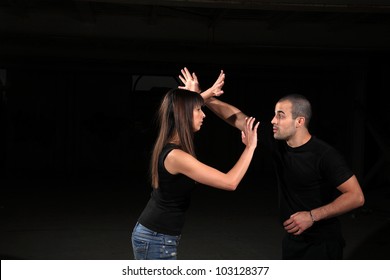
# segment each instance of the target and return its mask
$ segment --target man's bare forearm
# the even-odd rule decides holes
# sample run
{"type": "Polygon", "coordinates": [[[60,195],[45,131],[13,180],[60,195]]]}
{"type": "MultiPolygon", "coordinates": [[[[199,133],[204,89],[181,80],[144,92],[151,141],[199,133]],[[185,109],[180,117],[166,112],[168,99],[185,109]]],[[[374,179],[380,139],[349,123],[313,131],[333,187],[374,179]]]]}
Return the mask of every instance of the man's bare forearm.
{"type": "Polygon", "coordinates": [[[245,114],[239,109],[232,105],[213,97],[207,100],[206,105],[210,110],[220,118],[226,122],[234,127],[238,128],[239,130],[243,130],[245,126],[245,118],[248,116],[245,114]]]}

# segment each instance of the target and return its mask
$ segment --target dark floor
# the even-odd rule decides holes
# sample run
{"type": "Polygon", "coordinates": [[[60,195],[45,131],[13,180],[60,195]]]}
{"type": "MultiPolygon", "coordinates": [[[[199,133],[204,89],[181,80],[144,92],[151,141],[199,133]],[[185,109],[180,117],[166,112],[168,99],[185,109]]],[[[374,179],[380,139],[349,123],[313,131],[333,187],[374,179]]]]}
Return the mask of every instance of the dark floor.
{"type": "MultiPolygon", "coordinates": [[[[123,260],[132,259],[132,251],[130,243],[130,236],[132,228],[149,195],[149,191],[142,183],[129,183],[127,187],[113,185],[99,186],[47,187],[13,188],[13,190],[2,188],[0,203],[0,255],[1,259],[50,260],[88,259],[95,260],[123,260]]],[[[261,259],[280,260],[280,246],[282,231],[277,219],[276,193],[269,184],[254,184],[245,182],[234,192],[228,192],[202,187],[194,193],[179,249],[179,259],[235,259],[240,260],[261,259]]],[[[366,206],[341,217],[346,240],[345,259],[390,259],[390,210],[388,206],[390,201],[390,186],[366,190],[366,206]]]]}

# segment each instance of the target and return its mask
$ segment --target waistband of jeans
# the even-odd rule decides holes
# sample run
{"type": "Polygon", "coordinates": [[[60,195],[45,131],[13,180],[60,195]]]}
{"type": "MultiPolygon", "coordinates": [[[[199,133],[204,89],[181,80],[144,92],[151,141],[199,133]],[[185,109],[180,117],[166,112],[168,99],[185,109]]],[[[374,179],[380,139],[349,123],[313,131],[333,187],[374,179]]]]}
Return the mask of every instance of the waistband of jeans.
{"type": "Polygon", "coordinates": [[[168,239],[178,240],[176,241],[180,240],[181,236],[182,235],[171,235],[163,233],[160,233],[152,230],[148,228],[141,224],[142,223],[137,222],[135,228],[139,227],[141,228],[149,234],[153,236],[159,237],[170,238],[168,239]]]}

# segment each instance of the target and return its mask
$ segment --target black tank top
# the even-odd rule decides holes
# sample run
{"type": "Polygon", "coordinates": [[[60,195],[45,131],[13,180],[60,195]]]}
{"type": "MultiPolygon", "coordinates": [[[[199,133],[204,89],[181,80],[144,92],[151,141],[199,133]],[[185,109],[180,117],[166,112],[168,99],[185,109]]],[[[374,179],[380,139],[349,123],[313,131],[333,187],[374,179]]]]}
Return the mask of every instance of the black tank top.
{"type": "Polygon", "coordinates": [[[151,196],[145,208],[141,214],[139,221],[142,225],[154,231],[165,234],[172,235],[180,235],[185,221],[185,213],[189,207],[191,198],[191,194],[195,186],[195,181],[181,174],[173,175],[166,170],[164,166],[164,161],[169,152],[170,152],[174,149],[180,149],[179,146],[172,144],[167,144],[163,149],[159,157],[158,171],[159,173],[159,186],[157,189],[153,189],[151,196]]]}

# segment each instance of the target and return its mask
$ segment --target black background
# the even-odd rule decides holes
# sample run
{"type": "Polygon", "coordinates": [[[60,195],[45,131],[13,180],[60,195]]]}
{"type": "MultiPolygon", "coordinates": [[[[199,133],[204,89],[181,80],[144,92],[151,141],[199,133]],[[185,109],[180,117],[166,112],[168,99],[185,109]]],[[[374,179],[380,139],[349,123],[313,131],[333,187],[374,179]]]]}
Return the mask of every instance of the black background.
{"type": "MultiPolygon", "coordinates": [[[[132,258],[128,235],[149,194],[148,174],[149,155],[155,134],[154,118],[156,106],[168,87],[157,77],[168,79],[173,86],[179,85],[178,75],[184,66],[196,72],[204,89],[211,85],[222,68],[226,74],[225,94],[220,97],[261,121],[259,148],[241,187],[233,195],[203,188],[195,195],[182,250],[185,258],[279,258],[279,229],[276,223],[277,208],[273,173],[266,148],[261,145],[262,136],[270,132],[269,126],[277,99],[291,91],[303,93],[311,100],[313,107],[312,133],[325,140],[341,151],[358,177],[368,199],[365,207],[345,218],[360,216],[370,221],[379,220],[371,230],[384,226],[385,232],[388,228],[389,142],[389,118],[387,98],[389,92],[390,30],[389,7],[371,4],[351,5],[346,8],[341,3],[322,9],[308,4],[301,6],[276,5],[271,7],[259,4],[240,7],[223,2],[207,6],[197,2],[172,4],[168,1],[140,4],[135,1],[9,1],[0,5],[0,49],[2,164],[1,211],[4,222],[1,255],[5,258],[103,259],[110,258],[132,258]],[[225,234],[225,243],[246,245],[236,239],[240,232],[230,236],[222,229],[235,228],[243,219],[258,231],[263,219],[271,219],[270,234],[258,239],[271,239],[274,247],[251,251],[227,249],[228,245],[209,249],[208,255],[193,253],[191,245],[199,241],[191,233],[205,234],[217,226],[215,219],[228,221],[220,228],[225,234]],[[82,238],[98,243],[106,229],[112,237],[103,248],[88,247],[82,238]],[[31,234],[42,231],[50,237],[37,239],[31,234]],[[199,224],[207,228],[202,231],[194,224],[201,217],[199,224]],[[63,248],[57,248],[65,239],[70,243],[63,248]],[[74,230],[74,238],[69,238],[66,230],[74,230]],[[124,235],[121,239],[115,238],[117,231],[124,235]],[[118,217],[118,223],[110,224],[113,217],[118,217]],[[70,245],[79,249],[66,252],[70,245]],[[143,79],[149,81],[140,88],[143,79]],[[274,226],[277,234],[271,234],[274,226]],[[109,244],[117,244],[114,250],[109,244]]],[[[239,132],[218,119],[206,108],[206,119],[201,131],[196,135],[197,151],[200,160],[221,170],[229,170],[243,149],[239,132]]],[[[382,240],[368,237],[372,232],[360,233],[350,224],[349,232],[356,248],[367,246],[364,240],[382,240]]],[[[348,258],[387,258],[379,249],[384,244],[377,244],[373,254],[349,252],[348,258]]]]}

